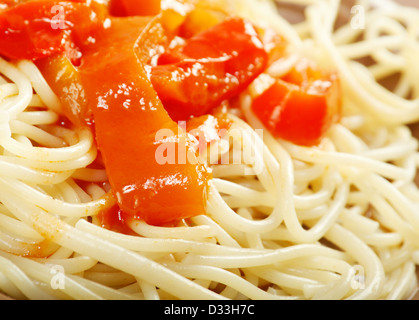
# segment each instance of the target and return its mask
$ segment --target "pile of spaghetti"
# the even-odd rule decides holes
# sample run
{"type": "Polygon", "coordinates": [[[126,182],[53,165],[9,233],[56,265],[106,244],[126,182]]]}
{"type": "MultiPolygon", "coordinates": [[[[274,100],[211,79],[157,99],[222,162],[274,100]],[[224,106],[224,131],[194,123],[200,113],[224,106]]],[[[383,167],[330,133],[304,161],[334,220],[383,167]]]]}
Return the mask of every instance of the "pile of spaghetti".
{"type": "Polygon", "coordinates": [[[359,1],[343,24],[339,18],[344,6],[333,0],[299,0],[302,19],[292,22],[278,10],[277,3],[268,0],[58,1],[4,1],[0,6],[0,292],[15,299],[283,299],[408,299],[417,291],[416,266],[419,262],[419,190],[414,181],[419,163],[418,142],[408,126],[419,120],[419,87],[417,58],[419,54],[419,11],[388,1],[359,1]]]}

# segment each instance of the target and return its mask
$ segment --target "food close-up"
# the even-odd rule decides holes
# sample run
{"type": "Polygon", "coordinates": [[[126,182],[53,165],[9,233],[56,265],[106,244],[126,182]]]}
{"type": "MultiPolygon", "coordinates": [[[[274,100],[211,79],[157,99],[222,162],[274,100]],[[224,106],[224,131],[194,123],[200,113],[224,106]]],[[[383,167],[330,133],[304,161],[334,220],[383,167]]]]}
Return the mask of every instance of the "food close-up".
{"type": "Polygon", "coordinates": [[[419,255],[419,128],[419,6],[415,1],[257,0],[0,0],[0,300],[406,300],[417,299],[419,255]]]}

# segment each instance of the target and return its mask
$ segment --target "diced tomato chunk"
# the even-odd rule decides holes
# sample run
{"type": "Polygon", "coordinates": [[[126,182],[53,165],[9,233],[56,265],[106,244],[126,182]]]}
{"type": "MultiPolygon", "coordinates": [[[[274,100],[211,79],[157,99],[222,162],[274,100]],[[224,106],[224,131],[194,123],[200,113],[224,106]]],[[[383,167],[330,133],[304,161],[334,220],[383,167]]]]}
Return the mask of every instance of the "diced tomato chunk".
{"type": "Polygon", "coordinates": [[[153,67],[151,74],[151,80],[166,109],[174,120],[186,120],[193,116],[200,116],[206,114],[226,100],[235,96],[247,87],[266,67],[268,56],[254,27],[249,23],[239,18],[230,18],[215,26],[188,39],[185,44],[168,50],[160,57],[158,66],[153,67]]]}
{"type": "Polygon", "coordinates": [[[268,130],[276,137],[287,140],[299,145],[310,146],[319,144],[321,140],[329,129],[334,123],[338,122],[341,116],[341,101],[340,82],[336,74],[327,74],[313,68],[303,60],[289,73],[281,79],[277,79],[272,86],[253,101],[252,109],[268,130]]]}
{"type": "Polygon", "coordinates": [[[81,57],[80,46],[89,40],[89,35],[102,25],[106,14],[106,7],[95,2],[69,1],[56,1],[40,0],[21,3],[4,10],[0,14],[0,55],[10,59],[22,59],[35,60],[53,55],[58,53],[65,52],[67,56],[76,65],[81,57]]]}

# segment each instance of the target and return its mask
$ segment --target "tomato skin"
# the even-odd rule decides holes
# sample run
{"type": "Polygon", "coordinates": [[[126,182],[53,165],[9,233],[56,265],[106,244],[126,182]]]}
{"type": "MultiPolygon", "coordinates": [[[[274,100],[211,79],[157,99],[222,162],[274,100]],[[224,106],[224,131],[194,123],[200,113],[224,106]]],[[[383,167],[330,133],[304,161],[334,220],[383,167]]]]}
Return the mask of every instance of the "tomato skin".
{"type": "Polygon", "coordinates": [[[342,110],[341,100],[340,82],[336,74],[325,74],[310,67],[304,62],[281,79],[277,79],[274,84],[258,97],[256,97],[252,104],[252,110],[270,132],[276,137],[289,141],[298,145],[309,146],[318,145],[330,127],[340,119],[342,110]]]}
{"type": "Polygon", "coordinates": [[[195,162],[161,164],[157,158],[158,150],[166,143],[177,151],[183,138],[186,143],[185,149],[191,157],[197,160],[185,133],[167,114],[136,54],[134,45],[142,30],[134,24],[135,19],[131,19],[133,28],[128,28],[125,20],[113,18],[111,28],[107,29],[98,37],[96,45],[84,55],[80,70],[89,103],[97,106],[94,110],[95,128],[98,147],[103,157],[111,186],[122,212],[129,217],[143,220],[150,224],[157,225],[205,213],[207,184],[210,176],[205,166],[195,162]],[[167,139],[155,136],[161,129],[170,130],[174,135],[167,139]]]}
{"type": "Polygon", "coordinates": [[[186,120],[193,116],[200,116],[208,113],[222,102],[235,96],[242,91],[265,69],[268,57],[254,27],[250,23],[238,18],[230,18],[215,26],[188,39],[185,44],[168,51],[160,57],[158,65],[153,67],[151,74],[151,80],[166,109],[175,121],[186,120]]]}

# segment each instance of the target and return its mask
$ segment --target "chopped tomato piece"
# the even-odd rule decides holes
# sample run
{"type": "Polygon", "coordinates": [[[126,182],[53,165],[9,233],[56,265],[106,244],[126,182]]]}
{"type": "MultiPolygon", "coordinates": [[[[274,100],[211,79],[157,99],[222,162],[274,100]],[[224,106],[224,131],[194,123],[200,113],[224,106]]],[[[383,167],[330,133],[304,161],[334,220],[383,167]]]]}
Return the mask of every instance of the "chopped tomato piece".
{"type": "Polygon", "coordinates": [[[114,16],[120,17],[129,16],[154,16],[160,13],[161,7],[161,0],[144,0],[140,1],[136,0],[110,0],[110,13],[114,16]]]}
{"type": "Polygon", "coordinates": [[[60,99],[63,114],[75,125],[80,126],[91,125],[93,122],[92,108],[88,106],[84,88],[82,84],[79,72],[75,66],[70,61],[65,54],[60,54],[45,58],[39,59],[36,64],[51,88],[60,99]]]}
{"type": "Polygon", "coordinates": [[[208,113],[222,102],[235,96],[247,87],[266,67],[268,56],[254,27],[249,23],[239,18],[230,18],[215,26],[188,39],[185,44],[168,50],[159,58],[159,65],[153,67],[151,74],[151,80],[166,109],[174,120],[186,120],[193,116],[200,116],[208,113]]]}
{"type": "Polygon", "coordinates": [[[310,66],[306,61],[302,61],[288,74],[283,78],[278,80],[268,89],[253,101],[252,110],[272,134],[276,137],[287,140],[299,145],[311,146],[319,143],[332,124],[338,122],[341,116],[341,100],[340,83],[336,74],[326,74],[310,66]]]}
{"type": "MultiPolygon", "coordinates": [[[[161,16],[157,16],[153,18],[145,17],[141,19],[148,19],[149,22],[143,31],[141,36],[136,41],[135,47],[139,60],[143,65],[148,67],[153,64],[155,64],[155,61],[161,53],[165,51],[165,49],[169,44],[169,39],[163,26],[161,16]]],[[[135,28],[129,28],[127,29],[135,31],[135,28]]],[[[136,20],[140,19],[140,17],[135,17],[136,20]]],[[[149,68],[147,69],[149,72],[149,68]]]]}
{"type": "Polygon", "coordinates": [[[165,110],[136,54],[134,47],[137,37],[141,35],[141,29],[137,27],[131,29],[124,18],[113,18],[110,28],[104,29],[93,47],[85,52],[80,70],[89,103],[95,105],[94,114],[97,143],[103,157],[111,186],[121,210],[129,218],[143,219],[148,223],[157,225],[205,213],[206,201],[206,192],[210,175],[205,166],[198,163],[194,148],[186,133],[171,119],[165,110]],[[181,148],[187,155],[187,162],[177,161],[181,148]],[[164,155],[173,160],[165,163],[164,155]],[[168,131],[173,135],[165,136],[168,131]],[[166,154],[159,150],[167,150],[166,154]]]}
{"type": "Polygon", "coordinates": [[[162,22],[163,26],[167,33],[174,35],[178,35],[179,33],[179,29],[185,21],[187,13],[173,8],[165,8],[162,12],[162,22]]]}
{"type": "Polygon", "coordinates": [[[21,3],[11,7],[5,10],[0,13],[0,54],[10,59],[22,59],[35,60],[58,53],[64,52],[76,65],[82,55],[79,46],[89,39],[89,35],[102,24],[106,11],[106,7],[95,2],[80,2],[39,0],[21,3]]]}

